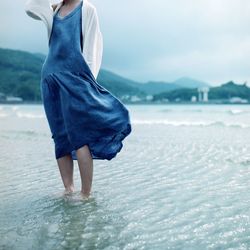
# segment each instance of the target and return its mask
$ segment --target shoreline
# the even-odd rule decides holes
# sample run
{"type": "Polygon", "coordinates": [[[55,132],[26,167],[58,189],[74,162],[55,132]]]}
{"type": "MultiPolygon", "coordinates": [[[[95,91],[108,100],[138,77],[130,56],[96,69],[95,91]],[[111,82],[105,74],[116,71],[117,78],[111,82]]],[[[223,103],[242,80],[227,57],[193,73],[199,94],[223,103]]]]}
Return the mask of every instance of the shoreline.
{"type": "MultiPolygon", "coordinates": [[[[244,105],[242,106],[250,105],[250,103],[239,103],[221,102],[222,103],[214,102],[205,102],[207,103],[201,102],[192,103],[190,102],[165,102],[167,103],[161,102],[163,103],[155,102],[126,102],[122,101],[123,104],[128,105],[166,105],[190,105],[194,106],[199,105],[207,105],[205,106],[214,105],[244,105]]],[[[0,105],[43,105],[43,102],[34,102],[30,101],[18,102],[1,102],[0,100],[0,105]]]]}

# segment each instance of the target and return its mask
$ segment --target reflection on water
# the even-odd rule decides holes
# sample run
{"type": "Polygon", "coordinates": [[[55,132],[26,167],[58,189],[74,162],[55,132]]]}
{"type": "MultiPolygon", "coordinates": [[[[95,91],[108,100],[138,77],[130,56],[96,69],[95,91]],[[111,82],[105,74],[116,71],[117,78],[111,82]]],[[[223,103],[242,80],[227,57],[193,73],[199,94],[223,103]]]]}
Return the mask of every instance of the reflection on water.
{"type": "Polygon", "coordinates": [[[122,229],[126,226],[126,222],[120,215],[113,211],[109,211],[105,205],[105,201],[101,199],[97,203],[95,196],[99,196],[94,192],[94,196],[88,200],[84,200],[80,199],[80,192],[76,192],[71,195],[46,195],[36,199],[26,199],[17,201],[10,207],[5,207],[8,212],[4,215],[9,217],[2,220],[4,228],[1,231],[3,237],[1,243],[1,248],[28,249],[102,249],[111,245],[117,245],[117,247],[122,247],[123,242],[117,240],[122,229]],[[11,213],[11,218],[7,215],[11,213]]]}
{"type": "Polygon", "coordinates": [[[250,126],[250,106],[162,106],[129,106],[134,133],[124,141],[124,149],[111,161],[94,161],[93,195],[89,200],[80,200],[80,177],[76,161],[74,173],[76,192],[70,195],[63,196],[63,187],[54,156],[54,148],[42,106],[36,105],[1,105],[0,110],[0,178],[1,183],[0,196],[0,249],[119,249],[238,249],[250,249],[250,126]]]}

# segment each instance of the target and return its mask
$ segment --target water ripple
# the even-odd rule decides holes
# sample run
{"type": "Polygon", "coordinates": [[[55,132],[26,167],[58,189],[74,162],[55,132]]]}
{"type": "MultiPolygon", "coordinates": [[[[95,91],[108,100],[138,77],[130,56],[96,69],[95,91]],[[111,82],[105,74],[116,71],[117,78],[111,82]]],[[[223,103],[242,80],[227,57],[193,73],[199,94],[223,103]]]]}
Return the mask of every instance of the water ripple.
{"type": "MultiPolygon", "coordinates": [[[[1,201],[0,208],[0,249],[107,249],[198,249],[250,249],[250,192],[250,156],[249,131],[232,127],[214,126],[167,126],[163,124],[154,124],[149,126],[145,124],[135,125],[133,133],[124,143],[123,151],[112,161],[94,161],[93,198],[88,201],[79,200],[80,181],[79,170],[75,163],[75,178],[76,192],[68,196],[62,196],[63,188],[54,156],[53,146],[47,125],[39,120],[40,127],[35,119],[24,120],[12,117],[10,124],[0,131],[0,145],[1,159],[0,174],[1,182],[0,197],[1,201]],[[16,119],[16,127],[12,119],[16,119]]],[[[11,112],[22,111],[16,107],[11,112]]],[[[247,112],[234,116],[243,117],[247,112]]],[[[7,125],[9,117],[2,121],[7,125]]],[[[4,107],[0,112],[7,112],[4,107]]],[[[175,112],[165,112],[170,115],[175,112]]],[[[194,112],[200,114],[205,112],[194,112]]]]}

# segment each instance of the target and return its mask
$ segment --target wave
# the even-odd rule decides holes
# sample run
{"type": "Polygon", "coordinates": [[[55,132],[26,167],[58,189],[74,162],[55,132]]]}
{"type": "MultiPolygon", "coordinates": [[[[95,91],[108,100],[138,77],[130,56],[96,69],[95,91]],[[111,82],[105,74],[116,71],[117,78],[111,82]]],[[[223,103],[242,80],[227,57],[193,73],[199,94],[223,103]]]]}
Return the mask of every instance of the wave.
{"type": "Polygon", "coordinates": [[[22,112],[16,112],[16,115],[20,118],[32,118],[30,119],[39,118],[45,118],[45,115],[41,114],[28,113],[24,112],[26,113],[22,112]]]}
{"type": "Polygon", "coordinates": [[[6,117],[10,115],[6,113],[0,113],[0,118],[6,117]]]}
{"type": "Polygon", "coordinates": [[[231,109],[233,110],[229,110],[228,113],[232,115],[249,114],[250,112],[250,110],[245,110],[235,109],[231,109]]]}
{"type": "Polygon", "coordinates": [[[211,112],[211,111],[199,109],[180,109],[182,110],[174,109],[162,109],[158,111],[161,112],[166,113],[170,112],[179,113],[184,113],[188,112],[193,113],[197,113],[208,112],[206,111],[210,112],[211,112]]]}
{"type": "Polygon", "coordinates": [[[161,109],[163,110],[159,110],[159,112],[165,112],[163,113],[172,112],[175,110],[169,109],[161,109]]]}
{"type": "Polygon", "coordinates": [[[140,120],[134,119],[130,121],[133,123],[131,124],[140,125],[162,125],[177,126],[175,127],[182,126],[188,126],[203,127],[216,126],[227,127],[250,128],[250,125],[241,123],[228,123],[220,121],[172,121],[164,119],[158,120],[140,120]]]}
{"type": "Polygon", "coordinates": [[[6,129],[8,130],[2,130],[0,135],[1,137],[10,138],[14,136],[14,137],[19,136],[26,136],[35,137],[33,136],[38,137],[36,136],[45,137],[49,137],[47,136],[51,134],[48,132],[43,132],[32,130],[10,130],[6,129]]]}
{"type": "Polygon", "coordinates": [[[213,113],[225,114],[234,115],[249,114],[250,112],[250,110],[238,109],[223,110],[215,109],[180,109],[182,110],[174,109],[162,109],[157,112],[170,113],[170,112],[175,113],[205,113],[209,114],[213,113]]]}
{"type": "Polygon", "coordinates": [[[18,110],[19,109],[21,108],[17,106],[13,106],[12,109],[14,111],[18,110]]]}

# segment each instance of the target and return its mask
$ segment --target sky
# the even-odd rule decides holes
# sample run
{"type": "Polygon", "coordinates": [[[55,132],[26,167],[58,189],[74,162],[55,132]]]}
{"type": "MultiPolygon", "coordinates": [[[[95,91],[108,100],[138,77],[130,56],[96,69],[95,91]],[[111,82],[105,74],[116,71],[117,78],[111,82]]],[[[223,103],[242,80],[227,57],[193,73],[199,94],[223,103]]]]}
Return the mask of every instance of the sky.
{"type": "MultiPolygon", "coordinates": [[[[103,53],[102,68],[140,82],[155,81],[174,81],[181,77],[189,77],[207,82],[212,85],[218,85],[232,80],[239,84],[247,82],[250,86],[250,0],[134,0],[88,0],[96,6],[101,30],[103,35],[104,49],[103,53]]],[[[8,0],[1,0],[0,5],[0,47],[23,50],[33,52],[48,53],[47,40],[47,32],[44,24],[29,17],[24,10],[24,0],[20,0],[11,5],[8,0]]]]}

